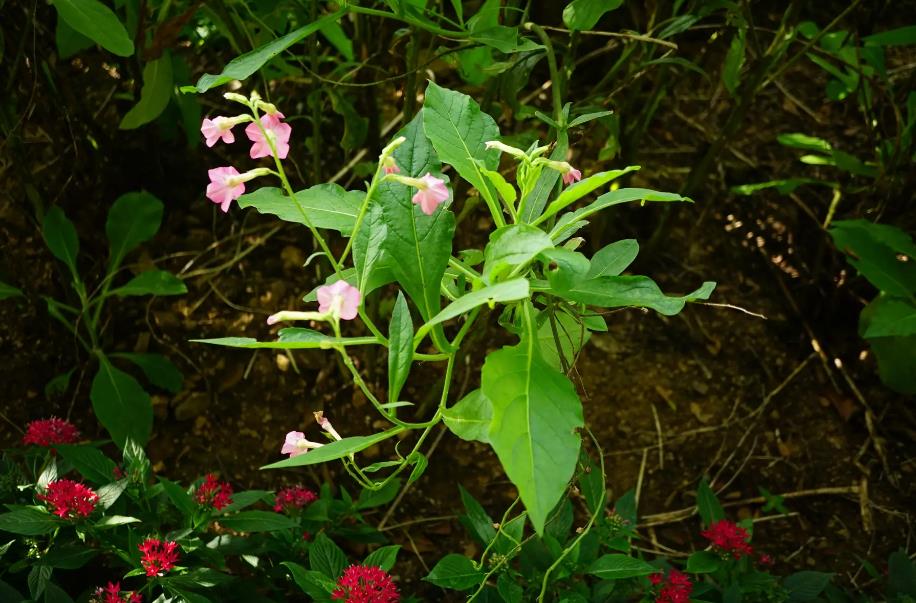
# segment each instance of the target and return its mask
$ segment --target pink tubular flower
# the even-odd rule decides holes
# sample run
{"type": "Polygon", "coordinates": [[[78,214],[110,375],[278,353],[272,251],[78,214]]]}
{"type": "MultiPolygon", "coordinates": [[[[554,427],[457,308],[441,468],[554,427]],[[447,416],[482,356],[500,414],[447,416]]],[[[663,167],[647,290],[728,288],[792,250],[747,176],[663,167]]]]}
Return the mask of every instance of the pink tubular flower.
{"type": "Polygon", "coordinates": [[[234,167],[228,166],[211,169],[207,172],[211,182],[207,185],[206,195],[211,201],[220,205],[223,212],[227,212],[232,201],[244,194],[245,190],[245,185],[241,175],[234,167]]]}
{"type": "Polygon", "coordinates": [[[142,597],[139,593],[126,591],[122,594],[119,582],[109,582],[105,588],[100,587],[95,590],[94,597],[90,599],[91,603],[142,603],[142,597]]]}
{"type": "Polygon", "coordinates": [[[745,555],[753,555],[753,549],[749,543],[750,537],[747,530],[728,520],[719,520],[711,523],[708,529],[701,532],[702,536],[710,541],[711,545],[721,554],[738,559],[745,555]]]}
{"type": "Polygon", "coordinates": [[[195,499],[200,505],[209,506],[218,511],[223,509],[231,503],[233,490],[230,484],[218,480],[215,475],[211,473],[206,476],[204,481],[198,488],[195,494],[195,499]]]}
{"type": "Polygon", "coordinates": [[[581,180],[582,176],[581,172],[577,169],[569,165],[569,169],[563,174],[562,179],[564,184],[568,185],[581,180]]]}
{"type": "Polygon", "coordinates": [[[291,132],[291,126],[281,121],[283,114],[276,111],[276,113],[262,115],[260,119],[260,128],[257,122],[249,124],[245,130],[246,135],[253,144],[250,150],[250,157],[254,159],[273,155],[270,144],[271,141],[275,145],[277,153],[279,159],[285,159],[289,151],[289,140],[291,132]]]}
{"type": "Polygon", "coordinates": [[[655,603],[689,603],[690,597],[692,590],[692,583],[687,575],[675,569],[671,569],[666,580],[663,573],[659,572],[649,576],[650,583],[655,587],[662,586],[656,593],[655,603]]]}
{"type": "Polygon", "coordinates": [[[72,519],[88,517],[94,510],[99,501],[99,497],[96,492],[82,484],[71,480],[62,479],[48,483],[46,493],[37,495],[38,499],[47,503],[54,514],[64,519],[72,519]]]}
{"type": "Polygon", "coordinates": [[[346,603],[397,603],[401,599],[398,591],[389,574],[377,566],[350,565],[343,573],[337,582],[337,587],[332,593],[331,598],[335,600],[342,600],[346,603]]]}
{"type": "Polygon", "coordinates": [[[342,438],[334,428],[328,419],[324,415],[322,411],[318,411],[313,413],[315,417],[316,421],[322,429],[326,432],[335,440],[341,440],[342,438]]]}
{"type": "Polygon", "coordinates": [[[316,293],[319,304],[319,313],[330,313],[340,319],[351,320],[357,316],[361,298],[360,291],[342,279],[330,284],[318,288],[316,293]]]}
{"type": "Polygon", "coordinates": [[[286,436],[285,441],[281,449],[281,454],[287,454],[292,458],[299,455],[304,454],[310,449],[321,447],[324,444],[309,441],[305,437],[303,432],[295,431],[291,431],[286,436]]]}
{"type": "Polygon", "coordinates": [[[418,189],[411,199],[413,203],[420,206],[422,212],[427,215],[432,215],[440,204],[445,202],[449,196],[448,190],[443,180],[433,177],[428,171],[427,174],[418,179],[415,185],[418,189]]]}
{"type": "Polygon", "coordinates": [[[288,512],[302,508],[314,501],[318,498],[314,492],[299,485],[283,489],[276,493],[275,498],[274,510],[277,512],[288,512]]]}
{"type": "Polygon", "coordinates": [[[383,162],[383,170],[385,174],[395,174],[400,173],[401,170],[395,161],[394,158],[389,156],[383,162]]]}
{"type": "Polygon", "coordinates": [[[54,417],[48,419],[36,420],[28,423],[25,434],[22,439],[23,445],[34,445],[48,447],[58,444],[74,444],[80,439],[80,433],[74,425],[64,420],[54,417]]]}
{"type": "Polygon", "coordinates": [[[142,553],[141,564],[145,570],[148,577],[158,576],[162,576],[173,568],[178,561],[179,557],[178,543],[173,541],[164,541],[152,538],[148,538],[138,545],[138,549],[142,553]]]}
{"type": "Polygon", "coordinates": [[[204,118],[200,129],[205,138],[206,146],[213,147],[219,139],[228,144],[234,143],[235,139],[231,130],[237,122],[229,117],[219,116],[212,119],[204,118]]]}

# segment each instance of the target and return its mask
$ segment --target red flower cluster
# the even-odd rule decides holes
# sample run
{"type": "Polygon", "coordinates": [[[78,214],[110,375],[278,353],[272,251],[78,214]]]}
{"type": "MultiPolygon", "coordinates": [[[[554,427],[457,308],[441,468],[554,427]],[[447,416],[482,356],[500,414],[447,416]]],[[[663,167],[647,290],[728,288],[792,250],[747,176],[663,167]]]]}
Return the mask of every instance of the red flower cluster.
{"type": "Polygon", "coordinates": [[[74,425],[67,421],[53,417],[48,419],[36,420],[28,423],[22,442],[25,445],[34,445],[48,447],[58,444],[69,444],[76,443],[79,439],[81,434],[74,425]]]}
{"type": "Polygon", "coordinates": [[[161,576],[172,569],[179,559],[178,542],[170,541],[163,541],[151,538],[148,538],[138,545],[138,548],[142,554],[141,560],[141,564],[145,570],[148,577],[161,576]]]}
{"type": "Polygon", "coordinates": [[[687,575],[675,569],[671,569],[666,579],[662,571],[649,576],[649,580],[653,586],[660,587],[656,595],[655,603],[689,603],[690,597],[692,590],[692,583],[687,575]]]}
{"type": "Polygon", "coordinates": [[[93,490],[78,482],[65,479],[61,479],[48,483],[46,493],[37,495],[38,499],[48,504],[52,512],[62,518],[71,519],[90,516],[99,501],[99,497],[93,490]]]}
{"type": "Polygon", "coordinates": [[[295,509],[300,509],[314,501],[317,500],[317,495],[312,491],[299,485],[283,489],[276,493],[274,509],[277,512],[289,511],[295,509]]]}
{"type": "Polygon", "coordinates": [[[388,573],[376,566],[351,565],[343,573],[337,583],[337,587],[330,597],[335,600],[342,600],[346,603],[399,603],[400,597],[397,588],[388,573]]]}
{"type": "Polygon", "coordinates": [[[229,505],[232,501],[233,490],[230,484],[218,481],[215,475],[211,473],[206,476],[204,481],[198,488],[195,495],[195,499],[199,504],[210,506],[219,511],[229,505]]]}
{"type": "Polygon", "coordinates": [[[701,532],[702,536],[710,541],[714,549],[724,555],[730,555],[736,560],[745,555],[753,555],[753,549],[749,543],[750,537],[747,530],[728,520],[719,520],[711,523],[708,529],[701,532]]]}
{"type": "Polygon", "coordinates": [[[142,603],[142,597],[139,593],[133,592],[125,592],[122,597],[120,583],[116,582],[115,583],[109,582],[105,588],[100,587],[96,589],[95,596],[91,599],[92,603],[142,603]]]}

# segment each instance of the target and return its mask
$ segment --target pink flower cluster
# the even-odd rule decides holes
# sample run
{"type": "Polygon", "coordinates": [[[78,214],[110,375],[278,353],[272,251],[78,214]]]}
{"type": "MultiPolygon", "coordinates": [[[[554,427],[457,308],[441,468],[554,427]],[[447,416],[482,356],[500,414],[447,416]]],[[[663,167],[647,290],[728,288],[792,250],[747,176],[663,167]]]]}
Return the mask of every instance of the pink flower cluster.
{"type": "Polygon", "coordinates": [[[142,603],[143,599],[139,593],[126,591],[122,594],[119,582],[109,582],[105,588],[100,587],[96,589],[94,596],[90,601],[93,603],[142,603]]]}
{"type": "Polygon", "coordinates": [[[314,492],[302,486],[297,485],[283,489],[276,493],[275,498],[274,511],[279,512],[287,512],[300,509],[313,502],[318,498],[314,492]]]}
{"type": "Polygon", "coordinates": [[[379,567],[373,566],[351,565],[343,573],[337,582],[337,588],[332,592],[331,599],[336,600],[341,600],[347,603],[396,603],[400,601],[399,593],[389,574],[379,567]]]}
{"type": "Polygon", "coordinates": [[[61,479],[50,482],[45,493],[36,495],[38,499],[48,504],[52,513],[62,518],[69,519],[84,518],[89,516],[94,510],[99,501],[98,494],[81,483],[65,479],[61,479]]]}
{"type": "Polygon", "coordinates": [[[692,590],[692,583],[687,575],[675,569],[671,569],[666,578],[663,572],[658,572],[649,576],[649,580],[652,585],[657,588],[656,594],[655,603],[689,603],[690,597],[692,590]]]}
{"type": "Polygon", "coordinates": [[[198,488],[195,494],[195,499],[201,506],[208,506],[218,511],[231,504],[233,491],[232,486],[225,482],[220,482],[213,473],[207,474],[203,482],[198,488]]]}
{"type": "Polygon", "coordinates": [[[173,569],[179,558],[178,542],[170,541],[164,541],[152,538],[148,538],[138,545],[138,549],[142,553],[141,560],[141,564],[145,571],[148,577],[161,576],[173,569]]]}
{"type": "Polygon", "coordinates": [[[26,432],[22,439],[23,445],[34,445],[48,447],[58,444],[72,444],[77,442],[81,435],[77,428],[70,422],[54,417],[32,421],[27,425],[26,432]]]}
{"type": "Polygon", "coordinates": [[[753,555],[753,547],[749,544],[750,536],[747,530],[728,520],[713,521],[707,530],[701,531],[701,535],[708,540],[716,551],[725,556],[730,556],[737,560],[746,555],[749,556],[753,555]]]}

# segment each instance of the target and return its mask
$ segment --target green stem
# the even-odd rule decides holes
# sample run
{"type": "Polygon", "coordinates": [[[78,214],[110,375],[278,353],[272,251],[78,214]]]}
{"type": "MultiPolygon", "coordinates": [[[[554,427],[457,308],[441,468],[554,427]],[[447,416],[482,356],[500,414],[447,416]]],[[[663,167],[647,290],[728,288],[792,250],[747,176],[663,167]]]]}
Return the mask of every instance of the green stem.
{"type": "Polygon", "coordinates": [[[554,119],[561,129],[565,129],[566,124],[563,118],[562,87],[562,78],[557,65],[555,54],[551,40],[544,30],[537,24],[529,22],[524,25],[525,29],[532,31],[537,35],[546,50],[548,65],[552,83],[551,87],[554,113],[554,119]]]}
{"type": "Polygon", "coordinates": [[[470,37],[470,33],[466,31],[449,30],[441,28],[430,22],[420,21],[407,15],[400,15],[385,11],[350,4],[347,8],[350,12],[391,19],[401,21],[441,36],[462,39],[470,37]]]}

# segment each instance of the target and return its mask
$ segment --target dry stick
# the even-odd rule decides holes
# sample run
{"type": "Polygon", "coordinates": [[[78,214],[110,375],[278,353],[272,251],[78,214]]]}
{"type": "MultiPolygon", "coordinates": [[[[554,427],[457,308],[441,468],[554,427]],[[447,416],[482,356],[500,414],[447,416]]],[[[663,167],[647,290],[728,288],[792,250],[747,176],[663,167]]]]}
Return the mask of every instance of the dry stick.
{"type": "Polygon", "coordinates": [[[659,469],[664,469],[664,461],[663,434],[658,413],[654,404],[650,404],[658,437],[659,469]]]}
{"type": "Polygon", "coordinates": [[[648,449],[644,449],[637,482],[635,494],[635,505],[638,509],[640,497],[645,472],[648,453],[648,449]]]}
{"type": "MultiPolygon", "coordinates": [[[[738,468],[738,469],[722,487],[718,489],[718,493],[727,489],[737,478],[743,471],[752,457],[757,445],[759,437],[755,436],[754,440],[751,444],[750,449],[744,460],[738,468]]],[[[713,482],[716,482],[721,472],[727,465],[727,464],[721,468],[719,473],[713,478],[713,482]]]]}
{"type": "MultiPolygon", "coordinates": [[[[644,516],[642,521],[637,527],[648,527],[679,522],[689,518],[697,513],[697,506],[677,510],[644,516]]],[[[855,484],[850,486],[840,486],[826,487],[790,492],[779,495],[784,499],[790,499],[817,496],[859,494],[860,486],[855,484]]],[[[759,496],[723,503],[722,507],[733,507],[752,504],[763,504],[767,502],[767,497],[759,496]]]]}

